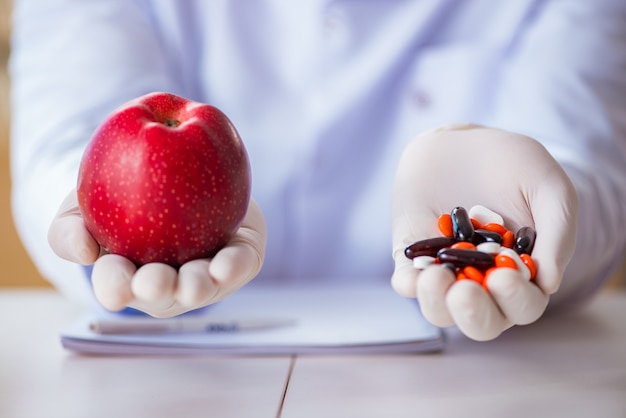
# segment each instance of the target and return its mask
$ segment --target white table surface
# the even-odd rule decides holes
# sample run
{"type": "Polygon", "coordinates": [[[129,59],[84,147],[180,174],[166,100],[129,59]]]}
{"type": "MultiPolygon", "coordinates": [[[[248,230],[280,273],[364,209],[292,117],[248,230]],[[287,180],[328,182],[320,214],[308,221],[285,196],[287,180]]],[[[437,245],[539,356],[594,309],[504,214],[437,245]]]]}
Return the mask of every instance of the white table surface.
{"type": "Polygon", "coordinates": [[[59,343],[59,332],[80,314],[80,310],[51,290],[0,290],[0,328],[3,334],[0,344],[0,418],[77,418],[106,417],[110,418],[273,417],[342,417],[399,417],[563,417],[626,418],[626,293],[603,293],[585,308],[564,315],[547,317],[532,325],[512,329],[494,341],[483,343],[471,341],[454,330],[447,330],[448,340],[446,348],[442,353],[420,355],[219,357],[94,357],[74,355],[63,350],[59,343]]]}

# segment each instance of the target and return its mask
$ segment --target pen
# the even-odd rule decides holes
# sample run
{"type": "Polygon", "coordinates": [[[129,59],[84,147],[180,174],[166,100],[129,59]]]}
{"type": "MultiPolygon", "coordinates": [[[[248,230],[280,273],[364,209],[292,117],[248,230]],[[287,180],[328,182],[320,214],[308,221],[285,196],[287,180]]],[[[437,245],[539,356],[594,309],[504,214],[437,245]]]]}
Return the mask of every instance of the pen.
{"type": "Polygon", "coordinates": [[[99,334],[153,334],[177,332],[230,333],[251,330],[269,329],[293,325],[296,321],[283,319],[258,319],[254,318],[230,319],[191,317],[179,317],[159,319],[150,317],[140,318],[98,319],[91,322],[89,326],[90,330],[99,334]]]}

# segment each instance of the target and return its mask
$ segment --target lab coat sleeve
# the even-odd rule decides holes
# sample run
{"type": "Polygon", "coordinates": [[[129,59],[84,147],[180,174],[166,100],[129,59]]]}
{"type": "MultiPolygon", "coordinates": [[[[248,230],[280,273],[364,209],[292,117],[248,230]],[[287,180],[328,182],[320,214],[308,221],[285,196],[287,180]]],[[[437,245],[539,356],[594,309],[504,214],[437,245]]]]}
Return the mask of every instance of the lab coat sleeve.
{"type": "Polygon", "coordinates": [[[65,294],[82,300],[91,299],[91,293],[82,268],[60,259],[53,254],[47,242],[47,230],[62,200],[76,184],[78,166],[84,148],[95,129],[110,112],[129,99],[154,90],[176,91],[178,87],[173,85],[159,39],[151,26],[150,15],[141,2],[133,0],[108,1],[36,0],[17,0],[14,5],[12,49],[10,64],[12,83],[12,206],[17,229],[27,250],[43,275],[65,294]]]}
{"type": "MultiPolygon", "coordinates": [[[[541,141],[564,168],[574,183],[580,202],[579,230],[575,254],[567,269],[562,286],[555,298],[574,301],[592,294],[605,280],[623,256],[626,237],[626,117],[626,4],[618,0],[601,0],[592,2],[568,1],[546,1],[527,17],[527,26],[509,47],[505,66],[492,99],[493,111],[485,123],[527,135],[541,141]]],[[[533,170],[533,162],[528,160],[528,170],[533,170]]]]}

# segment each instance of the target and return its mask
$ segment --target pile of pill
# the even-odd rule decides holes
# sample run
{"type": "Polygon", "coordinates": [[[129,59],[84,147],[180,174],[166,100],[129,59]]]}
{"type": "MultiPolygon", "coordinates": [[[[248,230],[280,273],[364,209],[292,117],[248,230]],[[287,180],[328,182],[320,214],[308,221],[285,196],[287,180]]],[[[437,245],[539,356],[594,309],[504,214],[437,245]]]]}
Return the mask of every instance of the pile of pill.
{"type": "Polygon", "coordinates": [[[498,214],[483,206],[473,206],[469,211],[462,207],[454,207],[450,214],[444,213],[438,218],[438,228],[443,236],[420,240],[405,248],[405,256],[413,261],[413,267],[422,270],[434,263],[444,265],[453,271],[457,280],[473,280],[485,286],[485,282],[490,273],[499,268],[511,268],[519,270],[527,280],[533,280],[537,273],[536,264],[531,256],[536,236],[535,230],[531,227],[522,227],[515,233],[505,227],[503,218],[498,214]]]}

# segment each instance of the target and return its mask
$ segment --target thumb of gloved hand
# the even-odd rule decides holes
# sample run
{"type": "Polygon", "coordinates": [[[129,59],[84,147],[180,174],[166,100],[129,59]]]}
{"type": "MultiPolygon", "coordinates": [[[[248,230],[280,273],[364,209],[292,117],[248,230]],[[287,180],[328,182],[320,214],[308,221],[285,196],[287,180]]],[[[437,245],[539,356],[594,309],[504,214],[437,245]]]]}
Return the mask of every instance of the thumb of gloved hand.
{"type": "Polygon", "coordinates": [[[60,257],[73,262],[84,265],[89,265],[94,263],[100,254],[101,249],[100,246],[87,229],[84,223],[78,204],[76,191],[74,188],[66,197],[59,208],[48,230],[48,240],[49,244],[55,253],[60,257]]]}

